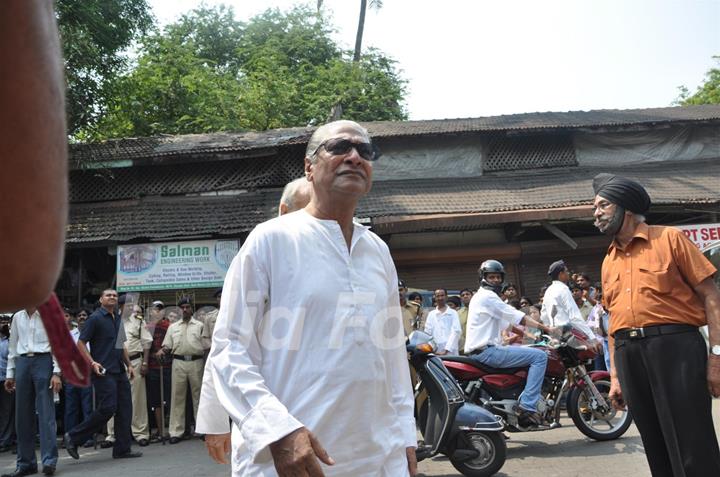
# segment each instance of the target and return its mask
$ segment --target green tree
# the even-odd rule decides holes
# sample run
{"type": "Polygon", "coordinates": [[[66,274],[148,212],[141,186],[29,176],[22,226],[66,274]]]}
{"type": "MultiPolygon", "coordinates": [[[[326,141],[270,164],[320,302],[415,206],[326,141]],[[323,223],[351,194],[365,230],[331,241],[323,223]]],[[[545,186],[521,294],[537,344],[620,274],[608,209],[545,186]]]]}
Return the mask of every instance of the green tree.
{"type": "Polygon", "coordinates": [[[226,7],[207,8],[203,7],[188,14],[159,33],[147,36],[141,45],[137,65],[116,84],[107,114],[87,137],[93,139],[117,137],[194,133],[229,130],[262,130],[272,128],[298,126],[323,122],[334,104],[341,103],[348,118],[360,120],[389,120],[406,118],[403,102],[406,84],[396,69],[394,61],[376,50],[371,50],[354,64],[351,52],[342,51],[331,38],[332,28],[323,17],[307,7],[297,7],[287,12],[268,10],[245,23],[235,20],[231,9],[226,7]]]}
{"type": "Polygon", "coordinates": [[[57,0],[56,9],[66,69],[68,122],[69,135],[74,136],[79,130],[91,128],[103,112],[112,82],[127,67],[127,48],[153,25],[154,21],[146,0],[57,0]]]}
{"type": "Polygon", "coordinates": [[[679,87],[680,94],[674,103],[682,105],[715,104],[720,104],[720,56],[713,56],[719,67],[712,68],[706,73],[706,77],[704,83],[700,85],[695,93],[691,95],[687,87],[683,86],[679,87]]]}

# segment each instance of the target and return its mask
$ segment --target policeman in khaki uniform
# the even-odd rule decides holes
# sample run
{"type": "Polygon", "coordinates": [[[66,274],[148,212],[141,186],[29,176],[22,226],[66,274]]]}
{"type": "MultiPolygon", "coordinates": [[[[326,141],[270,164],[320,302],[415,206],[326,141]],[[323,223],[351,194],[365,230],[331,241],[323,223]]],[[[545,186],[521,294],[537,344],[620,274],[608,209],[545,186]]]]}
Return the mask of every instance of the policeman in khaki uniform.
{"type": "Polygon", "coordinates": [[[407,292],[407,288],[402,280],[398,280],[398,289],[403,320],[404,333],[407,338],[414,330],[419,329],[420,320],[422,313],[420,305],[414,302],[407,300],[406,296],[407,292]]]}
{"type": "Polygon", "coordinates": [[[213,296],[217,301],[217,308],[216,308],[205,315],[205,318],[203,324],[204,325],[202,337],[204,347],[209,350],[212,341],[212,337],[216,321],[218,316],[221,297],[222,295],[222,287],[215,292],[213,296]]]}
{"type": "MultiPolygon", "coordinates": [[[[148,372],[148,361],[150,348],[152,344],[152,337],[147,329],[142,308],[138,305],[134,305],[132,314],[123,318],[123,322],[127,339],[126,344],[130,361],[134,372],[134,377],[130,380],[132,404],[132,417],[131,426],[133,438],[141,446],[147,446],[149,442],[149,425],[147,408],[146,382],[145,377],[148,372]]],[[[105,442],[114,442],[114,419],[109,419],[108,424],[108,436],[105,442]]]]}
{"type": "Polygon", "coordinates": [[[156,355],[172,359],[172,381],[170,421],[169,425],[170,443],[174,444],[180,441],[185,431],[185,416],[187,387],[189,383],[192,397],[194,416],[196,416],[200,394],[204,364],[203,359],[205,351],[202,338],[203,330],[203,323],[193,318],[193,307],[189,298],[183,297],[178,304],[183,314],[182,319],[169,326],[161,349],[156,355]]]}

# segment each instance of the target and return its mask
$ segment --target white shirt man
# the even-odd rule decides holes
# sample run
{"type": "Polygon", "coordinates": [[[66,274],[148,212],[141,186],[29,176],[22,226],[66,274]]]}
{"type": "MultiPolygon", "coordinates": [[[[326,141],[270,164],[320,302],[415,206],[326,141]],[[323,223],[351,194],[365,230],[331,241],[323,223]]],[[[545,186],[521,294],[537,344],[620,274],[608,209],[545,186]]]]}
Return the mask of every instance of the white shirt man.
{"type": "Polygon", "coordinates": [[[313,184],[313,198],[308,208],[261,224],[251,233],[228,270],[208,364],[214,386],[203,386],[197,431],[217,435],[227,432],[226,410],[233,420],[233,475],[248,477],[277,477],[276,468],[289,469],[297,464],[283,462],[283,454],[292,453],[301,438],[312,445],[313,456],[299,467],[321,470],[314,456],[330,466],[321,467],[325,476],[407,476],[416,441],[412,399],[397,289],[397,276],[386,244],[366,228],[352,222],[355,201],[346,198],[369,191],[372,168],[362,154],[368,154],[366,133],[355,123],[344,121],[324,126],[311,137],[305,171],[313,184]],[[348,214],[335,214],[339,219],[327,219],[318,209],[335,207],[332,196],[346,203],[348,214]],[[322,132],[333,137],[318,144],[316,135],[322,132]],[[338,138],[345,143],[329,142],[338,138]]]}
{"type": "Polygon", "coordinates": [[[494,291],[480,287],[473,297],[470,302],[464,351],[467,354],[490,345],[498,346],[503,345],[502,331],[510,325],[519,326],[526,314],[504,302],[494,291]]]}
{"type": "Polygon", "coordinates": [[[595,339],[595,335],[587,324],[580,311],[574,299],[570,290],[566,284],[559,280],[553,280],[552,284],[548,287],[543,298],[543,303],[541,313],[541,320],[550,327],[560,327],[571,323],[588,335],[591,339],[595,339]]]}
{"type": "Polygon", "coordinates": [[[552,282],[545,292],[541,312],[541,321],[551,327],[560,327],[571,324],[587,335],[591,340],[595,340],[595,335],[589,326],[580,311],[567,284],[570,279],[570,274],[568,269],[563,260],[558,260],[550,265],[548,271],[548,275],[552,280],[552,282]]]}
{"type": "Polygon", "coordinates": [[[435,293],[436,300],[438,304],[436,308],[430,311],[427,318],[424,331],[432,336],[436,342],[439,354],[459,355],[459,342],[462,335],[462,329],[457,312],[446,305],[447,292],[443,289],[438,289],[435,293]]]}

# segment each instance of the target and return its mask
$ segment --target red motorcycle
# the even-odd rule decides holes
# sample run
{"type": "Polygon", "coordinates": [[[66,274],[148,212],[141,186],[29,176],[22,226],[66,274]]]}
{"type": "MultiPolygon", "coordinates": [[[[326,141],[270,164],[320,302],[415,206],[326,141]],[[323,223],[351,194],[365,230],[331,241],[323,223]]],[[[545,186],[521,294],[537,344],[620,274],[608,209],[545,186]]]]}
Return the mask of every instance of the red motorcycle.
{"type": "Polygon", "coordinates": [[[560,427],[561,402],[565,393],[567,413],[577,428],[585,435],[598,441],[613,440],[623,435],[632,423],[632,417],[628,411],[616,411],[608,399],[610,387],[610,374],[606,371],[587,371],[585,365],[597,355],[589,345],[587,336],[578,329],[567,325],[558,339],[545,336],[542,342],[533,346],[545,351],[549,358],[537,408],[543,422],[538,426],[524,427],[520,424],[515,410],[519,397],[525,386],[528,368],[493,368],[483,365],[468,357],[442,356],[444,364],[463,389],[468,400],[482,406],[503,419],[506,431],[515,432],[546,430],[560,427]]]}

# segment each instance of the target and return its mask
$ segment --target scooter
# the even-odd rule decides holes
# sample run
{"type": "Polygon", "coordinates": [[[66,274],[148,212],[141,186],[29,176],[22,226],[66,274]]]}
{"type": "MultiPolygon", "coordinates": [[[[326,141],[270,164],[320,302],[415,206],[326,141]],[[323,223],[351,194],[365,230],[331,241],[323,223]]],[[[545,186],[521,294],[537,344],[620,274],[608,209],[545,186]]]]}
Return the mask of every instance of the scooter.
{"type": "Polygon", "coordinates": [[[502,432],[504,426],[501,419],[482,407],[465,401],[463,391],[438,357],[433,354],[436,350],[436,346],[431,336],[421,331],[414,331],[409,337],[407,348],[410,362],[417,374],[419,380],[415,388],[415,413],[416,421],[423,438],[416,451],[417,460],[421,461],[439,454],[446,455],[454,467],[462,474],[469,477],[486,477],[496,474],[504,464],[506,457],[506,447],[505,438],[502,432]]]}

